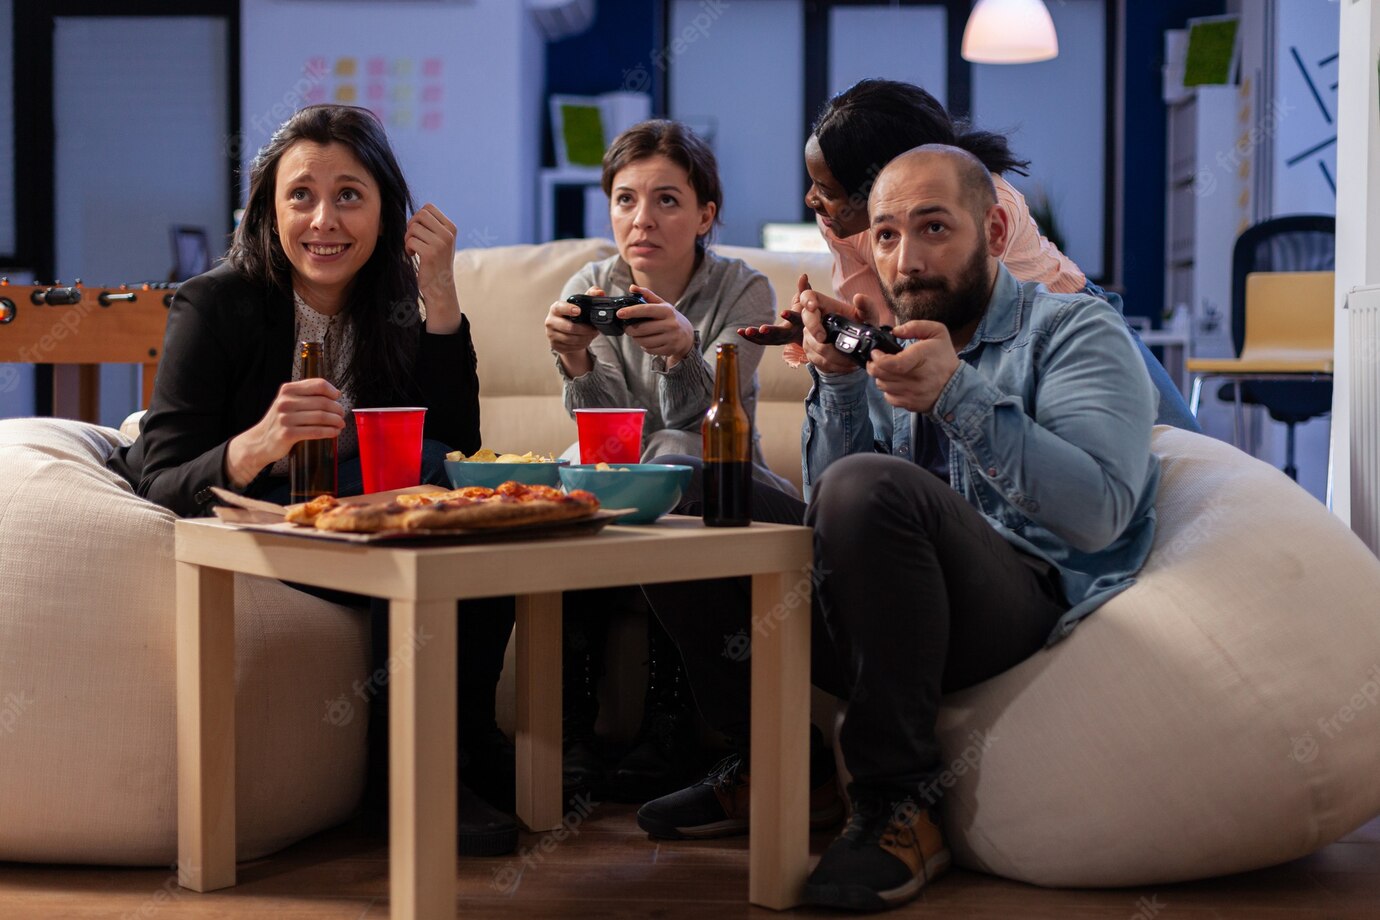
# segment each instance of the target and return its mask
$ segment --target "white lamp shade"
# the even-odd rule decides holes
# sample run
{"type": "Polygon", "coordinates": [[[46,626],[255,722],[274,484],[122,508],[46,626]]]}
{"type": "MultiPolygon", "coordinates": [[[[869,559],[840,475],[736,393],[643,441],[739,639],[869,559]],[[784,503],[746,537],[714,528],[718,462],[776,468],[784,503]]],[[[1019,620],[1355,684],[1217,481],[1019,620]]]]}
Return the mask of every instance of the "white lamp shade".
{"type": "Polygon", "coordinates": [[[973,63],[999,63],[1003,64],[1030,63],[1052,59],[1058,55],[1057,35],[1049,12],[1042,0],[978,0],[965,27],[961,52],[963,58],[973,63]]]}

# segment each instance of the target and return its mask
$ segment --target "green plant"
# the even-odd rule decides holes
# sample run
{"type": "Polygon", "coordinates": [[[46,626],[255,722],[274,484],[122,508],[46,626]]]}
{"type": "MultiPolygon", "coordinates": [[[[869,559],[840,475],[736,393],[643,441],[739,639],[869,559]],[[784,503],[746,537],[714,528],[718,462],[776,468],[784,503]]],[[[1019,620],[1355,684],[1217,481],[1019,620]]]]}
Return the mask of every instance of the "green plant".
{"type": "Polygon", "coordinates": [[[1027,200],[1028,209],[1043,236],[1061,252],[1066,252],[1066,241],[1054,209],[1054,205],[1044,185],[1037,185],[1035,191],[1027,200]]]}

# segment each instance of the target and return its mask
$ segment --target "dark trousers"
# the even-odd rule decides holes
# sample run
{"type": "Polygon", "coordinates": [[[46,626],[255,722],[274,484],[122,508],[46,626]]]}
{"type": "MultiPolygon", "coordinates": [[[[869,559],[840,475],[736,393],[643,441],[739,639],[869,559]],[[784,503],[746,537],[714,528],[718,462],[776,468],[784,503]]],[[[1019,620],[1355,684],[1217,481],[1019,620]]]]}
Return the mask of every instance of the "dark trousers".
{"type": "MultiPolygon", "coordinates": [[[[515,606],[512,596],[457,601],[457,721],[462,758],[467,738],[487,736],[493,731],[496,689],[514,622],[515,606]]],[[[333,602],[371,611],[371,672],[354,692],[370,705],[369,744],[370,797],[386,796],[388,769],[388,689],[392,674],[388,671],[389,645],[388,604],[386,600],[292,583],[292,587],[333,602]]],[[[443,461],[448,448],[439,441],[424,440],[421,481],[450,488],[443,461]]],[[[358,495],[364,490],[358,456],[338,464],[338,495],[358,495]]],[[[288,501],[288,484],[285,480],[264,498],[281,504],[288,501]]]]}
{"type": "MultiPolygon", "coordinates": [[[[980,514],[942,480],[913,463],[892,456],[852,455],[834,463],[816,485],[810,506],[754,483],[754,520],[810,525],[814,530],[815,572],[812,611],[812,682],[849,702],[839,742],[846,763],[856,783],[938,800],[938,778],[945,768],[934,732],[941,694],[968,687],[1001,673],[1039,650],[1066,606],[1054,567],[1009,545],[980,514]]],[[[750,658],[750,583],[747,578],[644,586],[654,610],[681,650],[697,701],[706,720],[744,748],[748,737],[750,658]]],[[[678,510],[692,515],[702,509],[697,491],[678,510]]]]}

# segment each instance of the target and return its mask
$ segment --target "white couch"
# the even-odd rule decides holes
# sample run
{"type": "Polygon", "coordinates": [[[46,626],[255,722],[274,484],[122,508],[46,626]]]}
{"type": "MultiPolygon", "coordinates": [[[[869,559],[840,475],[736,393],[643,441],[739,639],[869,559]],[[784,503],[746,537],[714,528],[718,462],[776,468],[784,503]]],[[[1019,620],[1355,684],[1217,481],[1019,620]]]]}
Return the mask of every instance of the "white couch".
{"type": "MultiPolygon", "coordinates": [[[[939,729],[946,757],[957,765],[946,778],[948,837],[960,864],[1043,885],[1125,885],[1167,882],[1265,866],[1306,854],[1380,813],[1380,564],[1345,527],[1278,471],[1205,437],[1158,428],[1154,443],[1163,463],[1156,547],[1138,584],[1110,602],[1057,647],[945,702],[939,729]]],[[[0,860],[167,864],[175,853],[171,516],[134,496],[102,464],[119,434],[73,423],[23,420],[0,423],[0,789],[0,860]]],[[[368,668],[364,618],[271,583],[240,580],[237,595],[239,810],[242,858],[265,853],[341,819],[355,802],[363,777],[365,712],[358,706],[341,716],[340,700],[368,668]]],[[[464,251],[457,255],[457,282],[478,343],[485,443],[504,450],[555,449],[574,440],[539,321],[562,284],[582,263],[610,251],[607,241],[572,241],[539,246],[464,251]]],[[[798,480],[800,402],[808,379],[770,355],[763,361],[759,424],[772,468],[798,480]]],[[[615,637],[622,648],[610,721],[626,731],[640,706],[637,638],[626,631],[615,637]]],[[[787,301],[800,269],[827,287],[827,263],[817,256],[789,257],[741,249],[787,301]]],[[[499,697],[502,722],[512,721],[511,669],[499,697]]]]}
{"type": "Polygon", "coordinates": [[[987,682],[946,699],[938,732],[946,756],[953,765],[946,818],[955,858],[962,865],[1041,885],[1087,887],[1159,884],[1250,870],[1301,857],[1343,836],[1380,812],[1380,563],[1337,518],[1277,469],[1206,436],[1160,427],[1153,443],[1163,462],[1155,545],[1137,583],[1083,622],[1067,640],[987,682]]]}
{"type": "MultiPolygon", "coordinates": [[[[0,860],[169,866],[176,857],[176,803],[173,514],[133,494],[121,478],[105,468],[105,459],[124,438],[116,431],[56,419],[0,420],[0,756],[0,860]]],[[[239,576],[236,582],[236,743],[238,858],[263,856],[348,817],[363,787],[366,715],[350,687],[369,670],[368,618],[267,580],[239,576]]]]}

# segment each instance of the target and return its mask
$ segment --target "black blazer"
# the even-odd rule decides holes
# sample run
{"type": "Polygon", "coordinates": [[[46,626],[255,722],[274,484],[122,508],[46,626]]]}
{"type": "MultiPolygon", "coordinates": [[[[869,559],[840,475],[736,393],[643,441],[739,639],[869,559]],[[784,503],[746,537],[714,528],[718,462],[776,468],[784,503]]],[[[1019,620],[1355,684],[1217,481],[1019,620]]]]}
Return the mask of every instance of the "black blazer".
{"type": "MultiPolygon", "coordinates": [[[[205,514],[213,500],[208,487],[232,488],[225,473],[225,453],[230,440],[262,420],[282,384],[291,381],[295,328],[293,303],[286,295],[255,286],[226,263],[182,284],[172,303],[149,411],[142,417],[140,437],[130,446],[116,451],[108,465],[131,483],[137,493],[185,517],[205,514]]],[[[427,334],[418,322],[418,342],[411,389],[383,404],[426,406],[425,436],[470,454],[481,445],[476,358],[467,318],[463,318],[458,332],[448,335],[427,334]]],[[[252,496],[262,494],[278,483],[266,475],[267,468],[244,491],[252,496]]]]}

